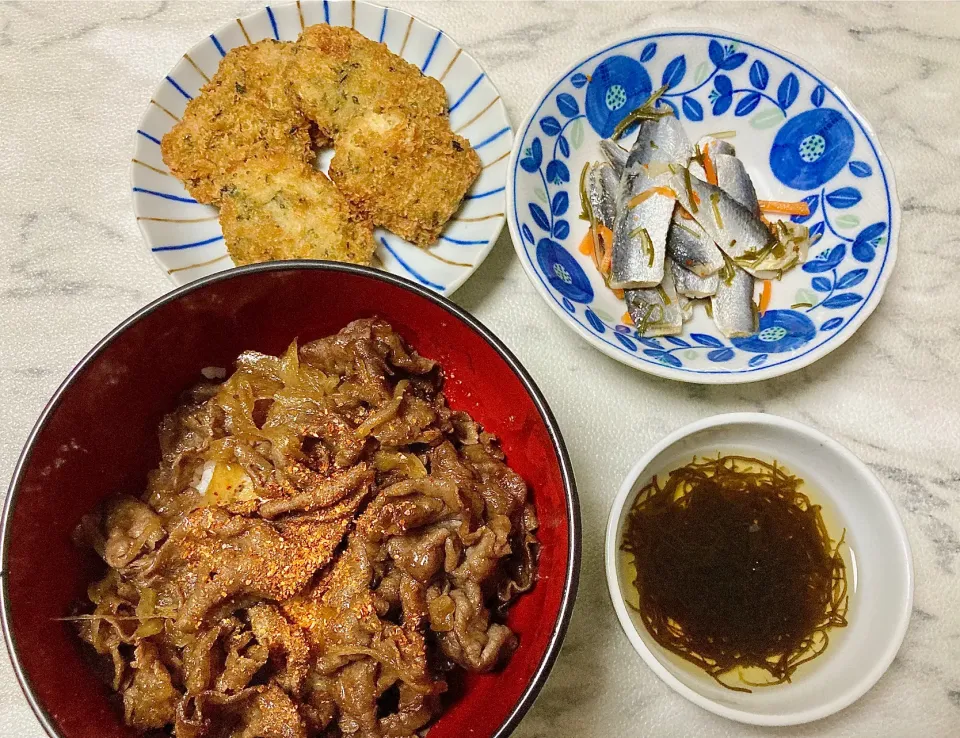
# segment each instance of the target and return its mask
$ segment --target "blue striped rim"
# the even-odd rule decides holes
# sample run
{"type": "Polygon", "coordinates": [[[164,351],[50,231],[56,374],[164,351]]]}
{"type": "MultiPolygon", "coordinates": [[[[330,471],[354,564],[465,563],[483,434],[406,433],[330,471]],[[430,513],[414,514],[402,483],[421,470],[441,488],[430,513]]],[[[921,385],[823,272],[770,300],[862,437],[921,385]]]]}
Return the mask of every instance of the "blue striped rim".
{"type": "Polygon", "coordinates": [[[449,112],[451,115],[472,92],[484,77],[485,73],[481,73],[454,104],[450,107],[449,112]]]}
{"type": "Polygon", "coordinates": [[[330,16],[329,5],[328,0],[323,0],[324,14],[325,21],[328,25],[330,22],[330,16]]]}
{"type": "Polygon", "coordinates": [[[401,258],[389,244],[384,237],[380,237],[380,241],[387,250],[408,273],[424,285],[442,291],[446,290],[444,286],[430,281],[414,269],[401,258]]]}
{"type": "Polygon", "coordinates": [[[384,38],[387,24],[387,18],[388,12],[387,8],[383,8],[383,14],[382,21],[379,38],[379,42],[382,43],[384,38]]]}
{"type": "Polygon", "coordinates": [[[279,35],[277,23],[272,8],[267,5],[266,9],[272,28],[273,35],[275,40],[279,40],[279,35]]]}
{"type": "Polygon", "coordinates": [[[445,241],[458,245],[482,245],[488,243],[488,240],[462,240],[453,238],[445,235],[441,235],[440,238],[445,241]]]}
{"type": "Polygon", "coordinates": [[[160,145],[161,141],[153,136],[140,129],[137,129],[137,133],[145,138],[158,145],[160,145]]]}
{"type": "Polygon", "coordinates": [[[220,235],[212,238],[196,242],[178,245],[155,247],[151,248],[151,252],[159,252],[183,250],[203,246],[223,240],[223,236],[220,235]]]}
{"type": "Polygon", "coordinates": [[[434,54],[437,48],[443,32],[438,30],[432,45],[425,60],[424,64],[421,71],[425,74],[430,64],[434,54]]]}
{"type": "Polygon", "coordinates": [[[133,187],[133,192],[138,193],[146,194],[174,201],[194,204],[198,204],[196,200],[191,198],[186,198],[162,192],[150,190],[138,187],[133,187]]]}
{"type": "Polygon", "coordinates": [[[221,44],[214,34],[211,34],[209,37],[222,57],[226,55],[225,51],[221,44]]]}
{"type": "Polygon", "coordinates": [[[166,75],[166,80],[182,95],[188,100],[192,99],[191,95],[184,90],[170,75],[166,75]]]}
{"type": "Polygon", "coordinates": [[[470,200],[479,199],[505,191],[505,186],[500,187],[495,189],[480,193],[467,195],[462,199],[466,200],[470,200]]]}
{"type": "Polygon", "coordinates": [[[477,150],[481,148],[494,141],[503,135],[511,130],[509,126],[507,126],[493,134],[479,143],[473,145],[473,149],[477,150]]]}

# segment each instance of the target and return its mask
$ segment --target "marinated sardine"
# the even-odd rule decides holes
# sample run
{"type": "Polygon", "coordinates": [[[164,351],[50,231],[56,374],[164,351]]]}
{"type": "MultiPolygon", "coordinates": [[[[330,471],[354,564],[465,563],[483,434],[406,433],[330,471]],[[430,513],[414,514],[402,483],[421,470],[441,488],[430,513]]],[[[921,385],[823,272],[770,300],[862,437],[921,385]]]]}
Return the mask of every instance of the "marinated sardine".
{"type": "Polygon", "coordinates": [[[810,242],[808,228],[788,220],[769,222],[762,213],[804,214],[799,204],[761,201],[743,162],[736,157],[732,130],[702,137],[692,146],[679,119],[654,108],[660,91],[619,127],[636,126],[637,134],[630,146],[613,138],[601,140],[600,147],[607,162],[589,164],[581,192],[585,208],[612,231],[612,246],[598,266],[609,288],[622,289],[630,314],[640,333],[653,336],[678,334],[684,322],[692,318],[697,301],[702,301],[721,334],[732,338],[752,335],[757,331],[758,309],[754,302],[755,279],[778,279],[787,270],[805,260],[810,242]]]}
{"type": "Polygon", "coordinates": [[[757,195],[754,186],[741,161],[734,156],[721,153],[716,153],[712,145],[709,152],[716,172],[718,186],[740,204],[759,217],[759,207],[757,195]]]}
{"type": "Polygon", "coordinates": [[[735,156],[735,148],[732,143],[725,139],[719,139],[712,136],[704,136],[696,142],[697,150],[702,154],[707,153],[711,156],[715,156],[721,154],[735,156]]]}
{"type": "Polygon", "coordinates": [[[751,335],[756,331],[757,325],[756,307],[753,301],[754,287],[754,278],[747,272],[734,264],[730,264],[733,274],[729,283],[721,276],[719,280],[716,293],[711,299],[713,318],[719,330],[727,337],[742,337],[751,335]]]}
{"type": "Polygon", "coordinates": [[[695,220],[683,218],[678,207],[673,214],[667,240],[666,253],[674,262],[702,278],[715,274],[725,264],[722,255],[713,240],[695,220]]]}
{"type": "Polygon", "coordinates": [[[629,151],[625,149],[613,140],[609,139],[601,139],[600,146],[602,152],[619,177],[621,175],[626,164],[629,151]]]}
{"type": "Polygon", "coordinates": [[[670,116],[654,120],[646,120],[642,122],[619,183],[611,273],[608,283],[612,288],[631,289],[654,287],[664,280],[663,267],[667,235],[676,200],[676,192],[668,186],[673,174],[670,168],[680,159],[684,162],[692,149],[678,121],[670,116]],[[654,164],[662,165],[660,171],[654,171],[654,164]]]}
{"type": "Polygon", "coordinates": [[[646,165],[656,162],[671,163],[685,167],[693,156],[694,152],[679,120],[673,116],[665,116],[654,120],[646,120],[640,125],[636,139],[633,144],[624,166],[624,174],[637,165],[646,165]]]}
{"type": "Polygon", "coordinates": [[[773,236],[760,219],[758,213],[751,211],[718,186],[711,185],[695,176],[687,169],[671,178],[671,186],[676,190],[679,203],[700,225],[720,248],[732,258],[737,259],[747,253],[758,253],[773,241],[773,236]]]}
{"type": "Polygon", "coordinates": [[[676,291],[670,266],[666,264],[663,283],[653,288],[626,290],[624,294],[629,313],[639,333],[644,336],[675,335],[681,331],[684,319],[679,297],[676,291]]]}
{"type": "Polygon", "coordinates": [[[632,181],[640,187],[639,197],[645,197],[642,202],[631,206],[629,201],[618,213],[613,234],[612,266],[609,284],[612,288],[629,289],[652,287],[663,281],[666,240],[675,203],[668,189],[657,183],[657,179],[640,174],[632,181]]]}
{"type": "Polygon", "coordinates": [[[668,259],[672,272],[677,293],[687,298],[703,298],[715,295],[718,287],[719,277],[717,273],[702,277],[668,259]]]}
{"type": "Polygon", "coordinates": [[[587,194],[594,217],[599,223],[612,230],[614,226],[617,212],[616,197],[619,184],[619,176],[612,165],[605,163],[597,163],[589,165],[585,185],[587,194]]]}
{"type": "MultiPolygon", "coordinates": [[[[770,279],[779,278],[783,271],[805,261],[809,245],[808,230],[805,226],[789,221],[776,221],[773,236],[763,248],[756,252],[741,252],[736,259],[738,265],[759,279],[770,279]]],[[[733,156],[723,154],[713,157],[719,187],[739,203],[759,216],[760,210],[755,188],[741,161],[733,156]]]]}

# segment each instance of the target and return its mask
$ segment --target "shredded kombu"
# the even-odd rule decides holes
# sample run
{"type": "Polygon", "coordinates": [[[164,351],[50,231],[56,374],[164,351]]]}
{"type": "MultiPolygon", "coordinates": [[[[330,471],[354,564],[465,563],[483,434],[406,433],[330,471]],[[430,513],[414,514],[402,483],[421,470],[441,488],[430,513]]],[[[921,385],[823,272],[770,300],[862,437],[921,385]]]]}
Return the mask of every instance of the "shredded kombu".
{"type": "Polygon", "coordinates": [[[830,629],[845,626],[848,603],[846,572],[840,549],[845,535],[833,543],[823,520],[821,508],[800,491],[803,481],[776,464],[737,455],[693,462],[672,471],[663,487],[655,479],[640,491],[630,511],[621,548],[634,557],[637,610],[650,634],[662,647],[702,669],[726,687],[737,691],[789,682],[797,667],[819,656],[828,646],[830,629]],[[731,675],[738,676],[742,687],[722,679],[731,675]],[[757,668],[770,676],[754,681],[757,668]]]}

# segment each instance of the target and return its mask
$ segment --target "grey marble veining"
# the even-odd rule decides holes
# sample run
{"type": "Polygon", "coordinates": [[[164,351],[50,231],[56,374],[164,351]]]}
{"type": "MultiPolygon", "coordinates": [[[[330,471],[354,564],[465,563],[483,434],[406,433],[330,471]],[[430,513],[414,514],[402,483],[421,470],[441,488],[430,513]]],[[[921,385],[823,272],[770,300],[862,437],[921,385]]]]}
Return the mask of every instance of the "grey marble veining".
{"type": "MultiPolygon", "coordinates": [[[[960,733],[960,311],[955,288],[960,239],[960,134],[960,5],[945,3],[599,3],[507,2],[391,2],[444,29],[475,55],[497,84],[516,126],[543,89],[563,68],[612,39],[667,26],[713,27],[768,41],[802,57],[842,88],[875,129],[895,169],[903,211],[899,261],[883,302],[854,338],[815,365],[786,377],[754,385],[709,388],[673,383],[639,373],[596,352],[560,324],[524,276],[505,232],[482,268],[454,297],[510,344],[538,381],[559,419],[574,460],[583,507],[584,549],[580,595],[564,649],[541,696],[515,735],[523,738],[554,736],[753,736],[765,731],[728,722],[690,705],[658,681],[632,651],[610,607],[603,576],[602,535],[608,507],[622,477],[642,451],[666,433],[697,418],[724,411],[755,410],[776,413],[813,425],[841,441],[867,462],[886,484],[905,520],[913,545],[917,584],[914,616],[903,648],[887,675],[857,704],[830,719],[775,734],[795,736],[948,736],[960,733]]],[[[34,419],[71,366],[121,319],[172,287],[143,247],[132,213],[128,177],[133,131],[156,84],[185,49],[228,20],[258,8],[257,2],[9,2],[0,6],[0,393],[0,476],[7,480],[34,419]]],[[[42,736],[5,659],[0,660],[0,736],[34,738],[42,736]]]]}

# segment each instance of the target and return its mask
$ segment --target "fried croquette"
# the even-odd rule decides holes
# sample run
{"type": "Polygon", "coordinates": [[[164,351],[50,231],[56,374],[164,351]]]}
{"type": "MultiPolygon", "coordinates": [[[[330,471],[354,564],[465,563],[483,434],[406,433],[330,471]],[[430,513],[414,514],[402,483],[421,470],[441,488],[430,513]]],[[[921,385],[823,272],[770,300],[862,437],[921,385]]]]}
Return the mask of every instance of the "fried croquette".
{"type": "Polygon", "coordinates": [[[371,227],[368,222],[355,216],[346,200],[325,175],[306,164],[296,164],[285,156],[257,160],[250,166],[236,170],[221,200],[220,223],[230,255],[237,265],[274,260],[297,259],[325,259],[369,265],[375,246],[371,227]]]}
{"type": "Polygon", "coordinates": [[[393,53],[383,44],[367,38],[353,29],[320,24],[307,27],[301,34],[293,51],[292,82],[303,111],[329,138],[334,139],[356,119],[394,109],[402,109],[407,116],[448,117],[448,106],[445,88],[438,80],[424,75],[419,68],[393,53]]]}
{"type": "Polygon", "coordinates": [[[294,51],[294,84],[303,110],[335,143],[336,153],[330,167],[331,177],[354,207],[376,223],[423,247],[433,244],[481,169],[480,161],[467,140],[452,133],[449,123],[446,93],[442,85],[380,44],[348,28],[317,25],[303,31],[294,51]]]}
{"type": "Polygon", "coordinates": [[[233,48],[222,60],[216,74],[188,104],[183,117],[162,139],[161,150],[163,159],[173,174],[179,178],[193,197],[202,203],[213,204],[220,202],[222,190],[229,185],[235,172],[257,157],[281,155],[289,159],[291,168],[312,161],[315,155],[311,144],[311,122],[300,110],[288,79],[293,43],[264,40],[252,45],[233,48]]]}
{"type": "Polygon", "coordinates": [[[296,43],[266,40],[229,51],[214,77],[187,106],[183,119],[161,141],[164,162],[198,201],[221,206],[220,223],[228,250],[236,264],[295,258],[329,259],[369,264],[375,247],[371,227],[381,225],[424,248],[435,241],[481,170],[481,162],[467,140],[451,132],[446,94],[442,84],[378,43],[351,29],[323,24],[306,28],[296,43]],[[333,144],[336,152],[330,167],[332,181],[313,168],[317,150],[333,144]]]}
{"type": "Polygon", "coordinates": [[[457,209],[463,197],[481,170],[480,158],[465,139],[452,133],[445,119],[435,117],[408,117],[395,110],[382,113],[368,113],[338,135],[335,155],[329,169],[331,178],[353,207],[375,223],[422,247],[429,246],[437,240],[444,226],[457,209]]]}

